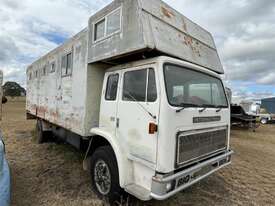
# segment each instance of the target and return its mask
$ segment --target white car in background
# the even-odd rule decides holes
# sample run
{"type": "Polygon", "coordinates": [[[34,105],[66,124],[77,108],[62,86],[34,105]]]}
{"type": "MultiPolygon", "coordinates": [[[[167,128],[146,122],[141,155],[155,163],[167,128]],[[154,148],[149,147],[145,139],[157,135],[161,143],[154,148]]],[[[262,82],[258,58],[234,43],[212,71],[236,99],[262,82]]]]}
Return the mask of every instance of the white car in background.
{"type": "Polygon", "coordinates": [[[262,123],[260,124],[266,124],[272,121],[275,121],[275,115],[274,115],[267,113],[261,113],[259,114],[258,114],[260,122],[262,123]]]}

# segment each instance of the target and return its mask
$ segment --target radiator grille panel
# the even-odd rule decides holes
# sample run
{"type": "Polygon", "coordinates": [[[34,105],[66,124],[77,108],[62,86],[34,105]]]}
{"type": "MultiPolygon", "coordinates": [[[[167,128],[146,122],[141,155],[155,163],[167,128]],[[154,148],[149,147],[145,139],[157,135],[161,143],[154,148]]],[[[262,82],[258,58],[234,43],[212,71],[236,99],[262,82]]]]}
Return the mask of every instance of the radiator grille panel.
{"type": "Polygon", "coordinates": [[[196,160],[212,154],[220,150],[226,149],[227,141],[227,131],[228,130],[224,129],[222,130],[214,131],[188,135],[185,136],[181,135],[178,136],[178,151],[177,164],[182,164],[191,162],[194,160],[196,160]]]}

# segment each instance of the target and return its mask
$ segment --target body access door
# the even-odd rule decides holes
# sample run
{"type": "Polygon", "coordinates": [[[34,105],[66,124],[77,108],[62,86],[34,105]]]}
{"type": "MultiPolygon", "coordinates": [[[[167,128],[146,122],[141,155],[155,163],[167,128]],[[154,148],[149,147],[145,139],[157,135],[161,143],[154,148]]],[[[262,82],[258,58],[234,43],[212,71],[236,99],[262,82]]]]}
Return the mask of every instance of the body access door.
{"type": "Polygon", "coordinates": [[[158,133],[157,128],[159,117],[159,96],[157,91],[159,91],[157,74],[154,65],[147,65],[143,66],[123,70],[121,74],[122,80],[120,83],[120,88],[117,115],[118,120],[117,131],[117,137],[125,140],[129,149],[130,158],[134,160],[141,160],[153,165],[156,163],[157,146],[157,142],[158,133]]]}

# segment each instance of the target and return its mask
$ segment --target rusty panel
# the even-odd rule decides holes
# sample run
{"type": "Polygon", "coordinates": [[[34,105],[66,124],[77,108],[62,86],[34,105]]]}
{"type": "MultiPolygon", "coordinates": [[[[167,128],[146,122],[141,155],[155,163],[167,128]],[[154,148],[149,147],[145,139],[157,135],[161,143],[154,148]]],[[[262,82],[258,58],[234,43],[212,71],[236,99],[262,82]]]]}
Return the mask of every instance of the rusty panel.
{"type": "Polygon", "coordinates": [[[168,25],[164,23],[158,19],[152,16],[151,23],[154,35],[156,45],[156,49],[160,51],[185,60],[205,67],[215,71],[219,73],[223,73],[223,70],[217,51],[211,48],[199,41],[195,39],[168,25]]]}
{"type": "Polygon", "coordinates": [[[27,70],[27,76],[31,73],[33,78],[27,81],[27,103],[26,108],[27,112],[33,115],[46,120],[54,124],[65,128],[82,136],[88,136],[91,127],[87,128],[84,126],[86,125],[84,121],[87,119],[98,119],[98,114],[91,113],[87,114],[86,101],[86,97],[88,92],[94,93],[92,88],[87,88],[87,43],[88,39],[87,34],[87,30],[84,30],[64,44],[51,52],[32,64],[27,70]],[[61,62],[62,56],[66,55],[68,52],[72,52],[73,60],[73,71],[71,76],[61,77],[61,62]],[[56,66],[56,70],[54,73],[50,73],[50,63],[55,62],[56,66]],[[46,75],[43,75],[42,69],[45,65],[47,69],[46,75]],[[38,78],[35,78],[35,71],[38,71],[38,78]]]}
{"type": "Polygon", "coordinates": [[[89,25],[89,53],[88,62],[109,61],[112,59],[118,58],[126,54],[130,54],[140,52],[156,50],[165,55],[176,57],[207,68],[219,73],[224,73],[216,48],[214,41],[210,33],[187,18],[160,0],[115,0],[114,2],[90,18],[89,25]],[[113,11],[121,7],[122,9],[122,30],[115,34],[102,39],[94,43],[94,25],[100,20],[113,11]]]}
{"type": "Polygon", "coordinates": [[[184,33],[189,35],[208,46],[215,49],[216,47],[211,34],[207,31],[187,18],[183,15],[175,10],[165,3],[159,0],[139,0],[141,5],[141,8],[148,13],[160,19],[171,26],[184,33]]]}
{"type": "Polygon", "coordinates": [[[207,31],[184,16],[169,6],[165,3],[159,0],[153,0],[149,1],[143,0],[139,0],[143,11],[151,16],[150,21],[152,36],[154,39],[156,49],[166,54],[177,57],[182,59],[207,68],[219,73],[224,73],[222,65],[216,49],[215,43],[211,34],[207,31]]]}

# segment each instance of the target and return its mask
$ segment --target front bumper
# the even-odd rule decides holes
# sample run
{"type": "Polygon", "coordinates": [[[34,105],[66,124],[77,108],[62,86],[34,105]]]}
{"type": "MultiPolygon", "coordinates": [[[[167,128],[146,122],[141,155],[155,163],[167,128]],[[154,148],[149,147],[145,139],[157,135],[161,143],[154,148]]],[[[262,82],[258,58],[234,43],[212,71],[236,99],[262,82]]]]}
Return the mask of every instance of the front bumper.
{"type": "Polygon", "coordinates": [[[10,183],[11,182],[10,175],[10,170],[6,159],[4,159],[3,164],[2,170],[0,172],[0,205],[3,206],[9,206],[10,204],[10,192],[11,188],[10,183]]]}
{"type": "Polygon", "coordinates": [[[182,171],[169,176],[157,176],[153,177],[152,187],[151,198],[158,200],[164,200],[187,188],[196,183],[200,181],[213,173],[230,164],[231,164],[231,156],[234,152],[230,150],[225,153],[216,157],[212,158],[182,171]]]}

